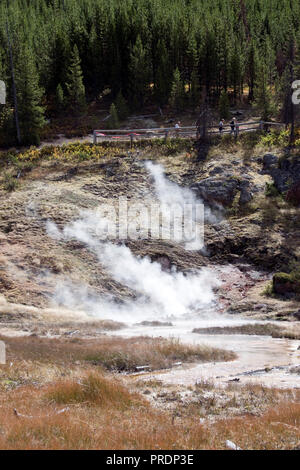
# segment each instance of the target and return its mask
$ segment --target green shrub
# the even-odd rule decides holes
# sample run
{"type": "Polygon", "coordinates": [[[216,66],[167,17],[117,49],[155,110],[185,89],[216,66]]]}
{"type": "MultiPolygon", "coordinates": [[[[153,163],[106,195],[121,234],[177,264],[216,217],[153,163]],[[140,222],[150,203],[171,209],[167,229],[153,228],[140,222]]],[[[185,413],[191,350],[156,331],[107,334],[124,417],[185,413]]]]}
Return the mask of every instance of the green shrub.
{"type": "Polygon", "coordinates": [[[5,174],[3,183],[3,187],[6,191],[11,192],[15,191],[16,190],[18,186],[18,182],[17,178],[9,174],[5,174]]]}
{"type": "Polygon", "coordinates": [[[275,129],[276,130],[272,130],[267,134],[262,136],[260,142],[263,146],[271,147],[276,146],[281,146],[283,147],[288,145],[289,143],[289,131],[287,130],[283,130],[279,131],[275,129]]]}
{"type": "Polygon", "coordinates": [[[266,189],[265,193],[267,197],[271,197],[271,198],[279,196],[280,194],[274,183],[267,183],[266,185],[266,189]]]}
{"type": "Polygon", "coordinates": [[[273,276],[273,291],[278,294],[283,294],[289,293],[300,294],[300,270],[290,272],[292,273],[283,273],[285,272],[277,273],[273,276]]]}

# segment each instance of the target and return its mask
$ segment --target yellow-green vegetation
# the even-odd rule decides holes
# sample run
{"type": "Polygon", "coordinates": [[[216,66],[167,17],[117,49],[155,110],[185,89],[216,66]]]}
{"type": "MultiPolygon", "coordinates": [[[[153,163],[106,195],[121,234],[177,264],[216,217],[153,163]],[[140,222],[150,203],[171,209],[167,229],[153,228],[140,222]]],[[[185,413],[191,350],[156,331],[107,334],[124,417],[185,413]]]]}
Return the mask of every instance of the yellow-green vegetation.
{"type": "MultiPolygon", "coordinates": [[[[109,157],[112,158],[124,155],[124,152],[130,150],[128,142],[103,142],[95,145],[91,143],[83,142],[85,143],[78,142],[60,145],[48,145],[41,148],[32,147],[27,150],[19,152],[15,151],[4,152],[0,153],[0,166],[14,166],[23,165],[21,168],[30,169],[24,165],[29,162],[36,164],[45,160],[52,160],[68,162],[79,162],[87,160],[97,160],[109,157]]],[[[135,148],[139,148],[160,149],[162,155],[172,155],[187,151],[192,151],[193,147],[193,141],[179,138],[170,140],[166,142],[160,139],[142,140],[135,142],[135,148]]]]}
{"type": "Polygon", "coordinates": [[[78,162],[88,160],[98,160],[108,156],[112,157],[119,156],[121,149],[113,146],[109,147],[101,145],[94,145],[86,143],[73,143],[68,145],[56,146],[46,146],[41,149],[32,148],[18,155],[18,161],[24,161],[37,162],[40,160],[54,160],[70,162],[78,162]]]}
{"type": "Polygon", "coordinates": [[[6,191],[11,192],[18,188],[18,182],[17,178],[12,175],[8,173],[5,173],[3,179],[3,187],[6,191]]]}
{"type": "MultiPolygon", "coordinates": [[[[124,155],[124,152],[129,151],[129,146],[128,142],[110,142],[106,141],[95,145],[91,143],[83,142],[76,142],[68,144],[58,145],[47,145],[41,148],[31,147],[29,149],[19,152],[15,150],[11,150],[6,152],[0,152],[0,167],[12,166],[17,169],[26,172],[30,171],[34,166],[43,161],[48,160],[67,162],[80,162],[88,160],[99,160],[107,157],[112,158],[124,155]]],[[[235,140],[229,135],[210,137],[208,144],[212,150],[215,148],[226,149],[227,153],[234,153],[242,149],[245,153],[245,160],[249,152],[253,152],[255,148],[268,147],[285,147],[288,143],[288,131],[274,131],[269,134],[265,134],[258,132],[241,134],[239,139],[235,140]]],[[[148,149],[153,152],[159,151],[160,155],[171,156],[186,152],[186,156],[196,156],[194,139],[177,138],[175,139],[170,139],[166,142],[162,139],[142,139],[134,143],[135,149],[148,149]]],[[[298,129],[299,138],[296,139],[295,145],[300,147],[300,132],[298,129]]]]}
{"type": "MultiPolygon", "coordinates": [[[[271,130],[270,132],[262,136],[261,140],[261,144],[268,147],[285,147],[289,145],[290,134],[290,130],[280,130],[282,131],[275,130],[271,130]]],[[[297,147],[300,147],[300,130],[298,129],[296,133],[295,144],[293,144],[297,147]]]]}

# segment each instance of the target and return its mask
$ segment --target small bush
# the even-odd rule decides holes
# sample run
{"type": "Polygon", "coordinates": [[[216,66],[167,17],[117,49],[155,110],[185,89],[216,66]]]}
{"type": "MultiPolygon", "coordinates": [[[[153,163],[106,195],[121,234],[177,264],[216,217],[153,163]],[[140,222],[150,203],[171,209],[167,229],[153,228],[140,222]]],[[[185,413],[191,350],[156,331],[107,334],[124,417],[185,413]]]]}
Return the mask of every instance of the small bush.
{"type": "Polygon", "coordinates": [[[268,283],[268,285],[267,285],[262,293],[262,295],[266,296],[267,297],[272,297],[274,296],[273,285],[272,283],[268,283]]]}
{"type": "Polygon", "coordinates": [[[3,187],[5,191],[11,192],[15,191],[18,187],[18,182],[17,178],[11,175],[7,174],[4,176],[3,187]]]}
{"type": "Polygon", "coordinates": [[[131,405],[133,401],[131,394],[121,384],[114,380],[110,380],[102,375],[91,374],[80,382],[72,380],[59,383],[55,385],[47,392],[46,397],[49,401],[60,405],[77,404],[81,404],[85,403],[91,405],[101,406],[102,407],[111,406],[123,408],[131,405]]]}
{"type": "Polygon", "coordinates": [[[267,183],[266,186],[266,196],[271,198],[279,196],[280,194],[274,183],[267,183]]]}
{"type": "Polygon", "coordinates": [[[290,293],[300,294],[300,271],[293,271],[290,273],[276,273],[273,277],[273,291],[278,294],[283,295],[290,293]]]}
{"type": "Polygon", "coordinates": [[[289,131],[287,130],[283,130],[279,131],[275,129],[271,131],[267,134],[262,136],[260,142],[261,145],[268,147],[280,146],[281,147],[287,146],[289,143],[289,131]]]}

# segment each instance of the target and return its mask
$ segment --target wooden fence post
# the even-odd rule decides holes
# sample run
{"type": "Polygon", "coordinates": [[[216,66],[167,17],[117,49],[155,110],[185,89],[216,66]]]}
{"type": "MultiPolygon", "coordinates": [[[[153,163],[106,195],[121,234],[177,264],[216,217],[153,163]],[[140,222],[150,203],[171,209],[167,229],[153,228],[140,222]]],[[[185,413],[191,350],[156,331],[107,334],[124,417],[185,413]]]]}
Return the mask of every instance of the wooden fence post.
{"type": "Polygon", "coordinates": [[[130,134],[130,147],[132,150],[133,146],[133,134],[130,134]]]}
{"type": "Polygon", "coordinates": [[[165,143],[167,143],[167,142],[169,131],[166,131],[165,134],[165,143]]]}

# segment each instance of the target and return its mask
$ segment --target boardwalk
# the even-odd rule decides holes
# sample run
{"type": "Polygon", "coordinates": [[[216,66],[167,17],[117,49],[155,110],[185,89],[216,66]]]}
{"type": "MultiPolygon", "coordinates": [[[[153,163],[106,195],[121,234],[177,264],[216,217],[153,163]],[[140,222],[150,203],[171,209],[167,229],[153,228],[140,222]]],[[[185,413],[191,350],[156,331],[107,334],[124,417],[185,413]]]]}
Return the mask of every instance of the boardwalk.
{"type": "MultiPolygon", "coordinates": [[[[95,145],[99,141],[117,141],[119,140],[124,141],[128,140],[132,142],[135,140],[146,139],[161,138],[166,140],[169,138],[196,138],[198,134],[198,130],[196,126],[189,126],[177,128],[174,127],[170,128],[136,129],[93,130],[93,141],[95,145]]],[[[221,135],[233,133],[237,137],[241,133],[258,131],[259,130],[263,130],[270,126],[281,127],[285,125],[281,123],[257,121],[253,122],[242,123],[236,123],[234,133],[232,130],[230,125],[225,125],[221,135]]],[[[218,126],[208,128],[208,135],[215,135],[220,134],[219,131],[218,126]]]]}

